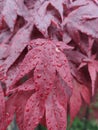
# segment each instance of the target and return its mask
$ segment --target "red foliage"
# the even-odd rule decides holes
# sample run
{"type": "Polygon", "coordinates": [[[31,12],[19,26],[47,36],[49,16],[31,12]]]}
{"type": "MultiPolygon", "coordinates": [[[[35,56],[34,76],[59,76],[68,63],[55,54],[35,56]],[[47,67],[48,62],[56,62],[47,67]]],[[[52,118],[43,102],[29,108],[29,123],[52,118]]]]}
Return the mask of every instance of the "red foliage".
{"type": "Polygon", "coordinates": [[[6,130],[7,126],[9,125],[16,114],[16,121],[20,130],[33,130],[39,123],[44,125],[50,130],[65,130],[67,126],[67,115],[70,113],[71,123],[79,111],[82,105],[83,101],[89,105],[91,96],[94,95],[96,87],[96,81],[98,69],[98,4],[97,0],[35,0],[6,0],[0,2],[0,85],[0,130],[6,130]]]}

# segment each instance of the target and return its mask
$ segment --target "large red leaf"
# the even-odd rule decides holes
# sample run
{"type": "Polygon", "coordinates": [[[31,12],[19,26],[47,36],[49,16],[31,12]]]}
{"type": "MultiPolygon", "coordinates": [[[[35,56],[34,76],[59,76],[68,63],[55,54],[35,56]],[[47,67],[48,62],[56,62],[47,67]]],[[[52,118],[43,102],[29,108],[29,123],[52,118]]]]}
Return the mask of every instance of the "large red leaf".
{"type": "MultiPolygon", "coordinates": [[[[27,101],[25,111],[24,126],[23,124],[24,129],[34,129],[41,120],[42,117],[43,119],[44,114],[44,112],[40,119],[39,116],[40,115],[41,115],[40,111],[42,111],[41,108],[44,108],[44,103],[48,96],[51,92],[54,86],[55,90],[54,91],[56,96],[57,93],[56,103],[57,101],[57,108],[60,113],[62,113],[60,109],[62,109],[63,112],[64,110],[65,115],[63,115],[61,122],[58,127],[66,128],[66,123],[64,127],[62,126],[63,122],[63,116],[65,119],[64,118],[65,123],[66,121],[67,102],[71,94],[70,92],[73,85],[72,84],[72,76],[71,76],[69,64],[67,60],[66,55],[63,54],[63,50],[66,49],[70,49],[72,48],[66,45],[62,42],[58,42],[49,40],[37,39],[38,40],[34,40],[30,43],[28,52],[21,63],[20,64],[18,69],[18,73],[13,81],[13,82],[10,88],[13,89],[9,91],[9,95],[11,91],[13,94],[18,92],[24,92],[22,93],[29,91],[33,93],[35,90],[36,92],[36,94],[32,95],[28,101],[26,100],[27,101]],[[33,74],[30,76],[35,77],[30,79],[29,79],[22,84],[20,85],[17,84],[20,79],[27,75],[29,76],[29,74],[33,69],[33,74]],[[35,107],[35,112],[31,115],[32,107],[35,107]],[[42,106],[36,106],[36,104],[37,102],[42,106]],[[26,110],[28,106],[29,112],[26,111],[26,110]],[[30,118],[31,119],[27,121],[27,120],[30,116],[32,117],[30,118]],[[34,124],[32,125],[31,121],[34,121],[34,124]],[[36,120],[32,119],[36,116],[36,120]],[[59,75],[61,79],[58,78],[58,74],[59,75]],[[34,102],[34,104],[29,103],[31,102],[34,102]],[[59,58],[59,55],[61,55],[61,58],[59,58]],[[60,88],[60,87],[62,87],[61,91],[60,88]],[[38,112],[38,115],[35,113],[38,112]],[[63,96],[61,95],[62,93],[63,95],[63,96]],[[28,124],[26,123],[27,122],[28,122],[28,124]],[[31,49],[30,47],[31,45],[31,49]],[[32,87],[31,85],[32,83],[32,87]],[[70,90],[69,88],[70,86],[70,90]]],[[[22,126],[20,124],[20,119],[22,120],[23,116],[21,118],[18,117],[19,111],[20,113],[19,104],[15,104],[16,118],[18,124],[21,129],[22,129],[22,126]]],[[[22,96],[19,96],[19,100],[21,100],[22,96]]],[[[16,101],[14,102],[20,102],[15,98],[16,101]]],[[[22,111],[24,111],[23,108],[22,111]]]]}
{"type": "MultiPolygon", "coordinates": [[[[59,43],[59,41],[57,45],[53,44],[57,42],[54,41],[50,41],[48,40],[46,41],[42,39],[37,40],[33,41],[32,42],[33,46],[35,46],[33,50],[33,48],[28,52],[20,66],[19,71],[19,73],[15,79],[13,85],[16,82],[31,71],[32,70],[34,69],[34,81],[37,85],[38,83],[37,87],[40,86],[44,86],[41,84],[44,84],[46,88],[45,82],[47,84],[48,82],[49,86],[46,87],[48,87],[51,85],[49,84],[53,84],[54,78],[52,78],[56,76],[56,71],[57,71],[65,82],[72,88],[72,78],[71,76],[69,64],[66,57],[61,50],[62,49],[64,48],[64,47],[62,48],[63,42],[61,43],[59,43]],[[46,78],[43,77],[46,75],[46,78]],[[61,58],[60,56],[61,54],[61,58]],[[59,47],[58,45],[59,44],[59,47]]],[[[71,48],[65,45],[65,50],[71,48]]]]}

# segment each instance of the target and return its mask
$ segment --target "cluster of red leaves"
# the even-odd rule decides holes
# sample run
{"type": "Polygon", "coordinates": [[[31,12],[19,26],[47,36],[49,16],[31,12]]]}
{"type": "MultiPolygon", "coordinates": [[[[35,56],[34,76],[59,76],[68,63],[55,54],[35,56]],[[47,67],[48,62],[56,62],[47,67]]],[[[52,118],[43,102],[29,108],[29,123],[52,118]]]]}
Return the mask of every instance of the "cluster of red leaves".
{"type": "Polygon", "coordinates": [[[98,69],[98,0],[35,0],[1,0],[0,3],[0,130],[6,130],[7,127],[15,117],[19,128],[19,130],[33,130],[39,123],[44,125],[50,130],[66,130],[67,124],[67,116],[69,112],[72,121],[78,113],[83,102],[89,104],[90,102],[91,95],[93,95],[96,88],[96,80],[98,69]]]}

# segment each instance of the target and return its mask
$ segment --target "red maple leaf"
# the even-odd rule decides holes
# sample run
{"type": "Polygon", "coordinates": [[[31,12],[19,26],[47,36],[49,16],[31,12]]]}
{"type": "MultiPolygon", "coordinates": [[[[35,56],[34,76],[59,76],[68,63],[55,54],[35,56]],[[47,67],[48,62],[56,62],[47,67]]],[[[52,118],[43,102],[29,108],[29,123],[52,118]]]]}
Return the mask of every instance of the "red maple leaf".
{"type": "MultiPolygon", "coordinates": [[[[34,129],[40,122],[44,115],[45,110],[46,108],[46,115],[45,113],[47,127],[52,128],[54,127],[54,125],[52,124],[48,126],[49,118],[51,117],[48,111],[48,107],[50,107],[46,104],[50,102],[51,105],[55,103],[56,101],[57,105],[57,109],[55,105],[54,110],[55,111],[53,112],[57,111],[57,116],[54,112],[54,117],[53,121],[54,119],[55,121],[58,115],[60,123],[59,125],[57,120],[56,123],[57,127],[63,130],[66,126],[66,120],[63,119],[66,115],[67,105],[68,98],[70,97],[70,91],[68,87],[72,88],[73,87],[72,83],[72,79],[68,62],[66,57],[63,52],[64,49],[70,49],[72,48],[66,45],[62,42],[51,41],[51,40],[38,39],[30,42],[30,49],[19,66],[19,68],[18,73],[13,82],[11,86],[11,90],[9,90],[8,94],[13,93],[13,99],[12,101],[12,97],[9,97],[7,105],[8,109],[8,114],[11,109],[13,112],[10,112],[11,118],[9,115],[9,120],[12,120],[12,116],[14,111],[16,114],[16,120],[21,130],[23,126],[20,126],[20,121],[23,120],[22,116],[20,120],[18,118],[20,110],[19,103],[21,102],[17,101],[14,104],[14,100],[18,100],[16,98],[16,97],[18,93],[18,98],[22,98],[20,94],[20,90],[24,95],[27,91],[31,93],[32,93],[32,95],[28,100],[24,107],[26,109],[22,112],[24,113],[24,123],[23,128],[26,129],[34,129]],[[31,78],[29,82],[29,79],[21,85],[17,86],[17,82],[24,76],[29,74],[32,70],[34,71],[32,75],[31,75],[34,79],[31,78]],[[60,117],[58,114],[62,114],[62,110],[65,114],[65,115],[61,115],[64,117],[60,117]],[[12,104],[10,110],[9,109],[8,104],[9,106],[9,102],[12,104]],[[37,91],[34,95],[32,90],[37,91]],[[32,109],[34,111],[31,116],[31,114],[32,109]],[[65,126],[63,125],[62,127],[62,125],[65,121],[65,126]],[[61,80],[57,77],[61,77],[61,80]],[[55,98],[53,95],[55,92],[55,98]],[[62,96],[64,92],[64,96],[62,98],[62,96]],[[60,86],[62,86],[61,90],[60,86]],[[51,96],[51,100],[49,99],[51,96]],[[65,106],[65,102],[66,100],[66,104],[65,106]],[[66,87],[66,88],[63,87],[67,86],[66,87]],[[16,107],[16,108],[13,107],[17,106],[16,107]]],[[[53,122],[51,119],[51,123],[53,122]]],[[[21,99],[19,100],[22,101],[21,99]]]]}
{"type": "Polygon", "coordinates": [[[40,123],[45,125],[49,130],[65,130],[67,126],[67,114],[70,110],[71,123],[79,111],[83,101],[88,104],[90,103],[91,91],[92,88],[92,94],[94,94],[94,90],[96,86],[97,79],[98,65],[98,47],[97,43],[98,33],[97,27],[98,19],[98,2],[95,0],[92,1],[88,0],[65,0],[35,0],[7,0],[0,2],[0,84],[1,82],[0,91],[0,126],[1,130],[5,130],[10,123],[15,118],[17,123],[20,130],[34,130],[36,126],[40,123]]]}
{"type": "Polygon", "coordinates": [[[70,112],[71,120],[70,118],[71,122],[72,124],[72,122],[76,116],[80,109],[82,105],[82,98],[88,105],[90,102],[90,91],[88,87],[84,84],[81,84],[75,80],[74,79],[74,84],[75,88],[74,86],[73,91],[71,98],[70,99],[69,106],[70,104],[70,112]]]}

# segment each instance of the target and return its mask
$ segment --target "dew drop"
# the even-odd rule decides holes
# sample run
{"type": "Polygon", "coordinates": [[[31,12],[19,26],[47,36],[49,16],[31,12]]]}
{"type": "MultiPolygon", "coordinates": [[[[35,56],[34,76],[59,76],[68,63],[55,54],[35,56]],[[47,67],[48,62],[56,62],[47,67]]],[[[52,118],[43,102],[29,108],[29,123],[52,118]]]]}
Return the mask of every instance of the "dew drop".
{"type": "Polygon", "coordinates": [[[57,64],[58,67],[62,67],[62,64],[57,64]]]}
{"type": "Polygon", "coordinates": [[[39,87],[36,87],[35,90],[38,91],[39,91],[39,87]]]}
{"type": "Polygon", "coordinates": [[[49,125],[50,123],[48,120],[47,124],[49,125]]]}
{"type": "Polygon", "coordinates": [[[36,78],[41,78],[41,74],[40,74],[36,76],[38,77],[36,78]]]}
{"type": "Polygon", "coordinates": [[[47,78],[43,78],[44,82],[46,79],[47,78]]]}
{"type": "Polygon", "coordinates": [[[27,87],[24,87],[25,90],[27,90],[27,87]]]}
{"type": "Polygon", "coordinates": [[[39,70],[37,67],[36,69],[37,73],[39,70]]]}
{"type": "Polygon", "coordinates": [[[26,118],[26,122],[28,122],[29,118],[26,118]]]}
{"type": "Polygon", "coordinates": [[[6,115],[8,117],[11,115],[7,112],[6,115]]]}
{"type": "Polygon", "coordinates": [[[32,50],[32,46],[30,45],[28,45],[28,50],[32,50]]]}
{"type": "Polygon", "coordinates": [[[45,62],[44,67],[47,67],[47,64],[45,62]]]}
{"type": "Polygon", "coordinates": [[[50,82],[49,85],[52,86],[54,84],[50,82]]]}
{"type": "Polygon", "coordinates": [[[35,125],[39,124],[37,123],[39,122],[35,122],[35,125]]]}
{"type": "Polygon", "coordinates": [[[28,109],[27,107],[26,112],[29,112],[29,108],[28,109]]]}
{"type": "Polygon", "coordinates": [[[38,102],[37,107],[39,107],[39,103],[38,102]]]}
{"type": "Polygon", "coordinates": [[[65,74],[64,79],[66,79],[66,75],[65,74]]]}
{"type": "Polygon", "coordinates": [[[43,97],[43,94],[41,92],[40,97],[43,97]]]}
{"type": "Polygon", "coordinates": [[[58,128],[58,125],[56,123],[55,127],[58,128]]]}
{"type": "Polygon", "coordinates": [[[35,81],[35,85],[39,84],[37,83],[39,82],[35,81]]]}
{"type": "Polygon", "coordinates": [[[31,126],[31,123],[29,121],[28,125],[31,126]]]}
{"type": "Polygon", "coordinates": [[[41,116],[38,118],[41,119],[43,117],[41,116]]]}
{"type": "Polygon", "coordinates": [[[56,52],[60,52],[60,50],[56,47],[55,51],[56,49],[56,52]]]}

